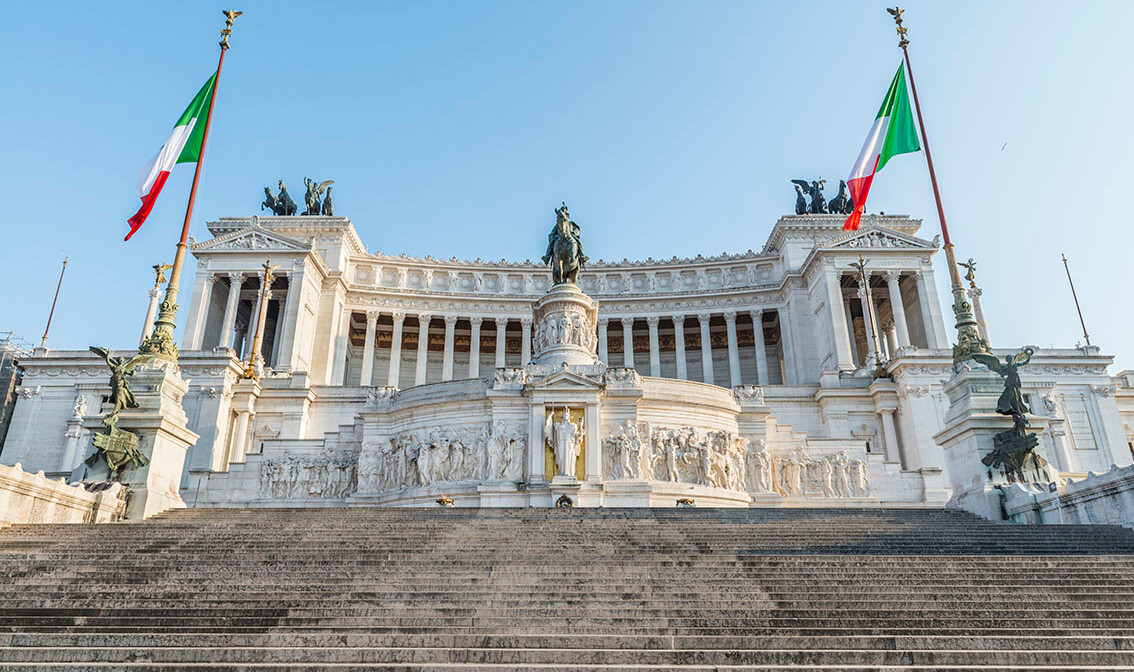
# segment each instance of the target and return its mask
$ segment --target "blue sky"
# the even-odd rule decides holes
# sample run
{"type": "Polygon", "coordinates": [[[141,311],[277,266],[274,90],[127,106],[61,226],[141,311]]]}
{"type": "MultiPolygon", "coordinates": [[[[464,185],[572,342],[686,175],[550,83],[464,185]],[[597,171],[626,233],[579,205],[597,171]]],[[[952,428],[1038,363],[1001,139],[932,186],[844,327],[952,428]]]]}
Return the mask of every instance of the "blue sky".
{"type": "MultiPolygon", "coordinates": [[[[270,2],[245,0],[222,75],[191,235],[206,239],[205,219],[258,213],[263,187],[283,178],[298,192],[305,176],[335,180],[336,211],[351,218],[370,251],[488,259],[537,257],[561,199],[582,226],[589,255],[609,259],[682,256],[760,249],[776,219],[794,206],[791,178],[845,178],[901,56],[883,3],[627,0],[560,2],[270,2]]],[[[1000,2],[911,2],[905,14],[917,82],[958,257],[976,257],[994,346],[1072,346],[1082,337],[1059,255],[1069,256],[1093,342],[1119,357],[1115,370],[1134,367],[1134,314],[1128,292],[1134,235],[1129,224],[1134,126],[1129,121],[1133,44],[1107,28],[1134,24],[1134,3],[1000,2]]],[[[71,258],[48,346],[130,345],[140,332],[154,263],[172,258],[193,169],[179,166],[142,231],[124,244],[125,220],[137,209],[136,175],[215,65],[221,6],[198,2],[54,3],[0,26],[4,71],[2,182],[6,189],[0,326],[39,343],[63,254],[71,258]]],[[[923,217],[926,239],[939,231],[923,154],[896,157],[875,182],[868,209],[923,217]]],[[[939,258],[938,280],[948,277],[939,258]]]]}

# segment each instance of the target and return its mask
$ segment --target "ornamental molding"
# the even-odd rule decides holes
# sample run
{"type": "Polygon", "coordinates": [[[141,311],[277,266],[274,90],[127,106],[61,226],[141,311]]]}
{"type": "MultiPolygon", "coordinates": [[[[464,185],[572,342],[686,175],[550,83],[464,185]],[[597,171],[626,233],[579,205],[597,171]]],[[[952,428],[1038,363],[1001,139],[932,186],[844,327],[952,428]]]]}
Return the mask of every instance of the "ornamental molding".
{"type": "Polygon", "coordinates": [[[247,228],[222,235],[207,241],[193,244],[191,248],[194,254],[205,252],[235,252],[258,251],[287,252],[308,252],[313,249],[311,245],[302,243],[294,239],[259,228],[247,228]]]}
{"type": "Polygon", "coordinates": [[[883,249],[918,250],[936,250],[940,241],[936,238],[932,241],[926,241],[917,237],[875,225],[870,225],[856,231],[837,236],[825,242],[821,247],[828,250],[854,248],[854,249],[867,248],[874,250],[883,249]]]}

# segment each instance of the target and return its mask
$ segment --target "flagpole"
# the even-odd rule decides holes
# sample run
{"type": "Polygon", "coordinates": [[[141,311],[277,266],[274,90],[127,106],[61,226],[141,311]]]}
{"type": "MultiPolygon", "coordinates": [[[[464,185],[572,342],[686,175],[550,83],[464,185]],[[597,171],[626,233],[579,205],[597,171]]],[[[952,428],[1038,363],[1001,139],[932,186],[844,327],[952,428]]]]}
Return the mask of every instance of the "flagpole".
{"type": "Polygon", "coordinates": [[[1074,284],[1069,269],[1068,260],[1064,253],[1061,255],[1062,259],[1071,289],[1083,332],[1087,347],[1091,347],[1091,344],[1089,336],[1081,310],[1074,284]]]}
{"type": "Polygon", "coordinates": [[[899,38],[899,46],[903,51],[906,68],[917,114],[918,122],[936,204],[950,279],[958,341],[953,347],[953,356],[955,364],[970,358],[973,353],[987,353],[991,351],[986,340],[981,336],[969,302],[966,298],[957,264],[953,245],[948,229],[936,176],[908,51],[907,29],[902,26],[902,14],[905,10],[896,7],[887,10],[895,21],[899,38]]]}
{"type": "Polygon", "coordinates": [[[62,263],[62,267],[52,305],[42,339],[40,349],[45,348],[49,330],[60,291],[62,281],[68,261],[68,257],[65,256],[65,258],[62,263]]]}
{"type": "Polygon", "coordinates": [[[235,18],[242,13],[229,10],[224,12],[226,19],[225,29],[221,30],[220,52],[210,104],[202,134],[201,147],[198,156],[179,242],[176,247],[176,251],[164,299],[161,304],[152,335],[141,343],[140,352],[152,354],[172,362],[177,362],[178,351],[173,335],[178,306],[176,302],[179,288],[179,282],[185,258],[189,228],[191,223],[194,203],[210,127],[225,54],[229,47],[228,40],[235,18]]]}

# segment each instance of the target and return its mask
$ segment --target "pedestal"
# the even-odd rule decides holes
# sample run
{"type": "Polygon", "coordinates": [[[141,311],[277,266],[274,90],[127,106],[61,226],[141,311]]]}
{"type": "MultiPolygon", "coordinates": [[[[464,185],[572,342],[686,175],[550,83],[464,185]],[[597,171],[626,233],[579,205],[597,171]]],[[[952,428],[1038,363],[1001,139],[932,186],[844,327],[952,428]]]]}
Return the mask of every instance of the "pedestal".
{"type": "Polygon", "coordinates": [[[552,286],[551,290],[536,302],[534,314],[533,363],[540,365],[592,365],[600,363],[597,356],[597,302],[589,297],[574,283],[564,283],[552,286]]]}
{"type": "Polygon", "coordinates": [[[553,507],[563,495],[570,498],[575,507],[581,506],[579,497],[581,484],[576,478],[557,475],[552,480],[549,485],[553,507]]]}
{"type": "MultiPolygon", "coordinates": [[[[1012,428],[1013,422],[1010,417],[996,413],[997,401],[1004,388],[1003,379],[997,374],[981,369],[955,374],[943,387],[950,400],[950,406],[946,416],[944,429],[933,437],[935,442],[943,448],[953,494],[947,505],[951,508],[959,508],[976,514],[990,520],[1003,520],[1000,489],[1010,481],[1001,470],[991,468],[982,463],[982,458],[994,449],[994,436],[1012,428]]],[[[1043,432],[1042,419],[1029,417],[1032,426],[1029,431],[1038,436],[1043,432]]],[[[1040,447],[1034,452],[1048,459],[1040,447]]]]}
{"type": "MultiPolygon", "coordinates": [[[[196,443],[198,435],[187,429],[187,417],[180,403],[188,388],[188,384],[173,367],[163,364],[151,364],[139,368],[129,382],[139,408],[123,409],[118,415],[118,427],[136,434],[139,439],[139,449],[148,462],[143,466],[125,466],[114,476],[101,458],[88,470],[84,481],[97,482],[116,480],[131,490],[125,518],[138,520],[147,518],[170,509],[186,507],[179,493],[187,449],[196,443]]],[[[92,432],[104,431],[101,416],[86,419],[83,424],[92,432]]]]}

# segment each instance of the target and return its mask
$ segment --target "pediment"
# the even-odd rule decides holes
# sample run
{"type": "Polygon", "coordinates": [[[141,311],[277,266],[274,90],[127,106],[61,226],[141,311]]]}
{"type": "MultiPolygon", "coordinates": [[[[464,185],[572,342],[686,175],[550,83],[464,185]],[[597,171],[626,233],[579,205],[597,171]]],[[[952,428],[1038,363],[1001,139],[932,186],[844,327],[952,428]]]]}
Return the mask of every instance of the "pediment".
{"type": "Polygon", "coordinates": [[[192,246],[192,252],[243,251],[259,251],[304,252],[310,250],[312,246],[261,228],[246,228],[222,235],[207,241],[196,243],[192,246]]]}
{"type": "Polygon", "coordinates": [[[927,241],[908,234],[902,233],[881,227],[871,226],[835,237],[822,246],[827,249],[891,249],[932,250],[937,248],[936,241],[927,241]]]}
{"type": "Polygon", "coordinates": [[[600,382],[568,370],[561,370],[528,383],[528,387],[532,389],[548,389],[552,388],[560,390],[600,390],[603,386],[600,382]]]}

